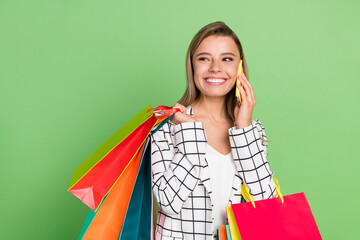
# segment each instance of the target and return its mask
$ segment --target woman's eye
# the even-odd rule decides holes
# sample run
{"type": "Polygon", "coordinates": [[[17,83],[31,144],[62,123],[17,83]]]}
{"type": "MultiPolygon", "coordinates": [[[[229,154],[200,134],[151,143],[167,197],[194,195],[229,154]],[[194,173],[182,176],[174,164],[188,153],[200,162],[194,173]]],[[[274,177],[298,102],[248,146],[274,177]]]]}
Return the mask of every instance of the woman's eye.
{"type": "Polygon", "coordinates": [[[198,59],[199,61],[208,60],[206,58],[200,58],[198,59]]]}
{"type": "Polygon", "coordinates": [[[225,61],[232,61],[233,59],[229,57],[225,58],[224,57],[225,61]]]}
{"type": "MultiPolygon", "coordinates": [[[[233,58],[229,57],[227,57],[222,59],[225,61],[233,61],[233,58]]],[[[210,61],[206,58],[202,57],[197,59],[200,61],[210,61]]]]}

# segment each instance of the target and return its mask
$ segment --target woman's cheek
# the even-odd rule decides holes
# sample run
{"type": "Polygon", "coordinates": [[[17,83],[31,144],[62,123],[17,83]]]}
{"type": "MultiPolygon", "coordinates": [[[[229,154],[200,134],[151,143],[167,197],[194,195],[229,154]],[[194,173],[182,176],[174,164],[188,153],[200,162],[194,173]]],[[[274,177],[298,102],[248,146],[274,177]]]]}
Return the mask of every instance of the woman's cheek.
{"type": "Polygon", "coordinates": [[[197,89],[201,88],[200,84],[199,80],[200,82],[200,76],[196,75],[194,75],[194,81],[195,85],[197,88],[197,89]]]}

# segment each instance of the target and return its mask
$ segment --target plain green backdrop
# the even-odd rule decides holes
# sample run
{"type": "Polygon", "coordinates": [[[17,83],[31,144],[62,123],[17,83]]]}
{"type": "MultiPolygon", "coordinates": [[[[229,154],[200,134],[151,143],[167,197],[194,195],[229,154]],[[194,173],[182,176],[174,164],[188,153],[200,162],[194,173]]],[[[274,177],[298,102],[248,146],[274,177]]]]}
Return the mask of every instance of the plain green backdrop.
{"type": "Polygon", "coordinates": [[[67,191],[73,170],[124,124],[148,104],[171,106],[181,97],[185,88],[185,57],[187,48],[192,38],[201,27],[213,21],[223,21],[235,31],[243,45],[249,68],[249,79],[254,89],[257,102],[253,115],[263,123],[270,143],[268,159],[285,195],[300,192],[305,192],[323,239],[358,239],[359,211],[360,198],[358,181],[360,167],[359,142],[359,42],[360,2],[356,0],[332,1],[328,0],[218,1],[211,0],[201,1],[169,1],[73,0],[33,1],[0,0],[0,171],[0,239],[76,239],[89,209],[67,191]]]}

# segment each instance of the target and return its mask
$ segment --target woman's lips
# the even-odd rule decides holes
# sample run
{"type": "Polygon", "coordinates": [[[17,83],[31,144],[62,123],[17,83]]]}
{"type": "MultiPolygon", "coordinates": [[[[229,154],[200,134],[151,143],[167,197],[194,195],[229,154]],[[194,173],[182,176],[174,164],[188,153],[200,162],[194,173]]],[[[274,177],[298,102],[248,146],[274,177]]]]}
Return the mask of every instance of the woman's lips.
{"type": "Polygon", "coordinates": [[[204,78],[204,82],[209,85],[212,86],[219,86],[225,83],[227,79],[221,78],[204,78]]]}

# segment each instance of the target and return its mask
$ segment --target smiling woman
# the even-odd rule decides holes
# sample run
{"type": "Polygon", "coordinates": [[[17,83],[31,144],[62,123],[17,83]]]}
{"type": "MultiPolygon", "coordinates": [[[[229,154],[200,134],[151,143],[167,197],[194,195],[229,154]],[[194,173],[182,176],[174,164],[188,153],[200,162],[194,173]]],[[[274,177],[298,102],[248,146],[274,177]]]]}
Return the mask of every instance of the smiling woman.
{"type": "Polygon", "coordinates": [[[240,57],[238,49],[235,43],[231,38],[224,36],[209,36],[203,40],[194,53],[195,57],[193,58],[194,74],[194,79],[195,85],[204,96],[213,97],[223,97],[234,88],[236,79],[238,61],[240,61],[240,57]]]}
{"type": "Polygon", "coordinates": [[[244,54],[240,41],[234,32],[224,22],[214,22],[202,28],[194,37],[190,44],[186,57],[187,87],[183,97],[174,106],[182,111],[177,112],[174,117],[152,136],[151,142],[152,154],[152,182],[153,192],[159,206],[158,216],[155,236],[156,240],[197,239],[217,239],[217,227],[227,223],[225,207],[233,203],[238,203],[242,201],[241,188],[243,181],[248,188],[254,200],[266,199],[275,197],[275,184],[273,180],[273,173],[270,169],[267,159],[267,143],[264,127],[258,119],[252,120],[252,113],[256,103],[253,89],[247,78],[248,71],[244,54]],[[238,77],[237,71],[240,60],[242,60],[244,74],[238,77]],[[241,93],[241,104],[237,103],[235,94],[236,87],[241,93]],[[241,84],[236,84],[237,77],[241,84]]]}
{"type": "MultiPolygon", "coordinates": [[[[249,76],[245,55],[241,43],[236,35],[227,25],[222,22],[214,22],[204,27],[195,35],[190,44],[187,53],[186,62],[187,87],[183,97],[177,102],[185,106],[189,105],[193,102],[198,99],[200,91],[195,87],[194,76],[194,59],[202,55],[206,55],[211,54],[208,52],[197,51],[203,40],[206,40],[207,37],[221,37],[224,39],[232,39],[233,41],[232,45],[235,43],[237,50],[232,49],[232,52],[224,52],[221,54],[230,54],[222,57],[230,57],[234,61],[238,63],[241,57],[243,66],[243,71],[248,80],[249,76]],[[197,54],[196,56],[195,51],[199,52],[197,54]],[[233,59],[237,56],[237,59],[233,59]]],[[[233,112],[235,105],[235,85],[234,89],[228,93],[226,97],[227,109],[227,113],[232,120],[235,120],[233,112]]]]}

